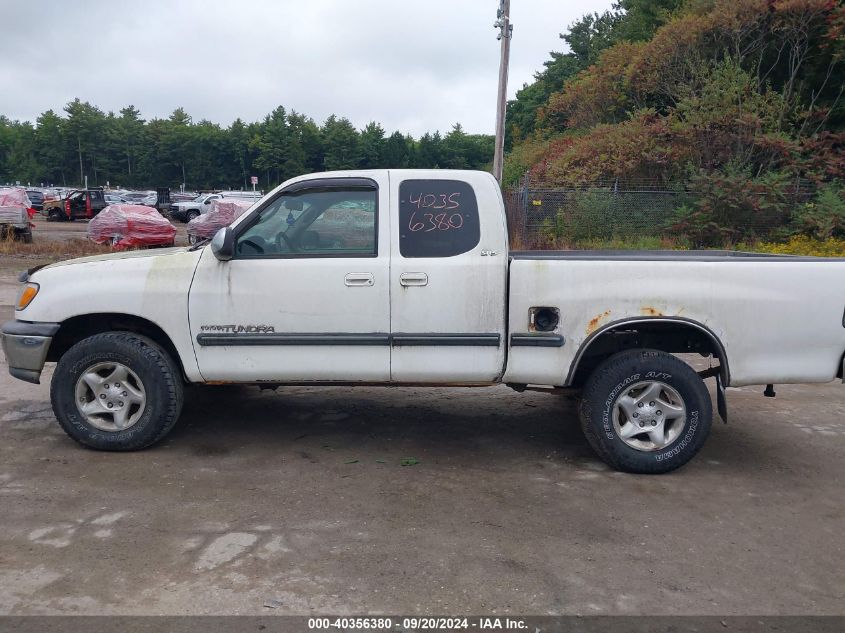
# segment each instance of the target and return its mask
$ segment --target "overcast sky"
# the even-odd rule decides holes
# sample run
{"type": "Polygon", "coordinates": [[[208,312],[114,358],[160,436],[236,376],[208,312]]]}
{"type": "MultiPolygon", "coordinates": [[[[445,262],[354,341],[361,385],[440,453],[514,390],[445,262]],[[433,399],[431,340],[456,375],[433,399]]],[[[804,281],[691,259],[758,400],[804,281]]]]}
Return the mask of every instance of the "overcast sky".
{"type": "MultiPolygon", "coordinates": [[[[436,129],[447,131],[459,121],[469,133],[493,133],[499,49],[494,27],[497,0],[229,0],[81,0],[0,0],[0,113],[14,119],[34,121],[47,108],[59,111],[76,96],[109,112],[133,103],[145,119],[168,116],[177,106],[183,106],[196,122],[204,118],[226,125],[239,116],[246,121],[259,120],[279,104],[306,114],[321,123],[331,113],[347,117],[360,128],[373,119],[382,123],[389,133],[397,129],[417,136],[436,129]]],[[[509,88],[510,97],[541,68],[550,51],[566,49],[558,34],[584,13],[609,9],[612,0],[512,0],[511,19],[514,25],[509,88]]]]}

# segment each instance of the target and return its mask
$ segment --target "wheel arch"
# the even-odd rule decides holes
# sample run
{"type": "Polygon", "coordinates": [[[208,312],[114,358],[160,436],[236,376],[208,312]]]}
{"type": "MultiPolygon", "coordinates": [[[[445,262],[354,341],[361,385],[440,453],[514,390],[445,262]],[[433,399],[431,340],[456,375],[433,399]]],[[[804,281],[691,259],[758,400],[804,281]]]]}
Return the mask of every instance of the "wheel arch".
{"type": "Polygon", "coordinates": [[[716,334],[708,327],[694,320],[681,317],[634,317],[611,322],[591,333],[580,346],[570,365],[565,384],[569,386],[581,386],[591,371],[604,359],[615,353],[638,347],[646,347],[672,353],[699,353],[705,356],[712,355],[719,360],[719,370],[724,386],[730,385],[730,375],[728,359],[724,346],[716,334]]]}
{"type": "Polygon", "coordinates": [[[136,315],[121,313],[90,313],[71,317],[60,323],[60,327],[54,336],[47,355],[47,361],[56,362],[67,350],[80,341],[92,335],[110,331],[132,332],[147,337],[163,348],[171,357],[178,367],[181,374],[185,378],[185,371],[181,357],[172,340],[159,325],[148,319],[136,315]]]}

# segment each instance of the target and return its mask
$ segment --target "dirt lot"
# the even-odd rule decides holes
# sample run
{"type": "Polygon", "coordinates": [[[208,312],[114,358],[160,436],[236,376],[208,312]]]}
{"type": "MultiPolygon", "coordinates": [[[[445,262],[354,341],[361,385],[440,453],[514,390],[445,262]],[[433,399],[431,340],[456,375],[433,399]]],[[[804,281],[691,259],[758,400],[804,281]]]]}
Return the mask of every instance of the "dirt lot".
{"type": "MultiPolygon", "coordinates": [[[[845,587],[845,459],[845,387],[839,384],[778,388],[777,399],[763,399],[760,388],[729,390],[730,425],[716,424],[704,451],[689,466],[671,475],[648,477],[611,473],[593,455],[579,432],[572,402],[542,394],[515,394],[506,388],[466,389],[287,388],[274,393],[251,388],[194,389],[175,432],[158,448],[131,454],[97,453],[80,448],[60,431],[49,408],[49,368],[38,386],[11,380],[3,363],[0,382],[0,613],[147,614],[233,613],[266,614],[265,599],[282,602],[272,613],[757,614],[843,614],[845,587]],[[403,457],[419,463],[402,466],[403,457]]],[[[12,318],[14,271],[31,265],[31,260],[0,260],[0,318],[12,318]]],[[[84,225],[41,225],[35,233],[81,230],[84,225]]]]}
{"type": "MultiPolygon", "coordinates": [[[[86,239],[87,221],[59,222],[47,222],[46,219],[36,216],[35,220],[36,226],[34,230],[35,240],[64,241],[70,239],[86,239]]],[[[187,245],[187,239],[186,224],[178,221],[172,221],[173,225],[177,228],[176,245],[187,245]]]]}

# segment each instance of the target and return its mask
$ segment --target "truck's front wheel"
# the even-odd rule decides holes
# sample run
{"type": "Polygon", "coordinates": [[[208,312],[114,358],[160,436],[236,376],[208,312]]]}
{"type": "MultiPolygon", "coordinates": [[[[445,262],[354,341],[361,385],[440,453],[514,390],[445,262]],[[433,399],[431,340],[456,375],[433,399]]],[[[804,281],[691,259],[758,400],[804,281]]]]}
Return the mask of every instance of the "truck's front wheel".
{"type": "Polygon", "coordinates": [[[665,473],[680,467],[692,458],[703,446],[712,423],[712,407],[709,394],[703,381],[691,367],[676,357],[661,351],[640,349],[623,352],[612,356],[597,367],[585,384],[579,409],[582,428],[588,441],[602,460],[615,469],[635,473],[665,473]]]}
{"type": "Polygon", "coordinates": [[[79,342],[64,354],[58,363],[51,382],[51,399],[54,412],[61,426],[69,436],[84,446],[100,450],[123,451],[143,449],[160,440],[171,430],[181,411],[183,394],[181,379],[173,361],[163,349],[146,337],[126,332],[109,332],[89,337],[79,342]]]}

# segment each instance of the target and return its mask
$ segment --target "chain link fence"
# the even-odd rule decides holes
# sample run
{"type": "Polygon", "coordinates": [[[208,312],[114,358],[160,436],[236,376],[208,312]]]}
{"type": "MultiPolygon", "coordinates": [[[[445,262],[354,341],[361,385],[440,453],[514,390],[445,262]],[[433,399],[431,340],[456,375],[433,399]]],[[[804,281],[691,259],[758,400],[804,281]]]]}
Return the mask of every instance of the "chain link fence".
{"type": "Polygon", "coordinates": [[[504,192],[511,241],[516,249],[559,248],[595,248],[610,244],[615,248],[686,248],[706,235],[713,241],[726,243],[740,239],[764,240],[776,238],[790,222],[789,208],[809,198],[810,190],[805,186],[796,186],[788,200],[780,200],[778,204],[752,204],[735,206],[725,209],[711,208],[720,204],[700,205],[703,195],[682,184],[668,184],[644,180],[596,182],[586,186],[566,188],[550,188],[532,185],[526,178],[518,187],[504,192]],[[708,213],[700,213],[701,208],[709,209],[708,213]]]}

